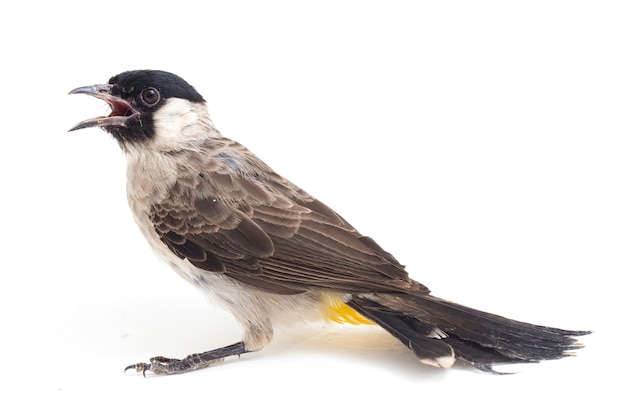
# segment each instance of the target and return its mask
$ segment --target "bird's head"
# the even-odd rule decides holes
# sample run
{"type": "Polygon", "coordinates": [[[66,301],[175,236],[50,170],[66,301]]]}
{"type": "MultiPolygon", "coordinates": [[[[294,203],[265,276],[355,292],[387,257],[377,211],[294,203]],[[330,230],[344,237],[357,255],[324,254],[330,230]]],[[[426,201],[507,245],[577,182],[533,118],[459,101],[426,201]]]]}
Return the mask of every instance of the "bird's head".
{"type": "MultiPolygon", "coordinates": [[[[205,112],[205,100],[193,87],[180,77],[168,72],[152,70],[138,70],[124,72],[110,78],[108,83],[76,88],[68,94],[87,94],[103,100],[111,107],[111,114],[82,121],[69,130],[71,131],[91,127],[100,127],[109,132],[122,145],[149,141],[164,135],[170,139],[181,133],[187,125],[192,125],[198,121],[198,108],[205,112]]],[[[207,113],[206,118],[210,125],[207,113]]]]}

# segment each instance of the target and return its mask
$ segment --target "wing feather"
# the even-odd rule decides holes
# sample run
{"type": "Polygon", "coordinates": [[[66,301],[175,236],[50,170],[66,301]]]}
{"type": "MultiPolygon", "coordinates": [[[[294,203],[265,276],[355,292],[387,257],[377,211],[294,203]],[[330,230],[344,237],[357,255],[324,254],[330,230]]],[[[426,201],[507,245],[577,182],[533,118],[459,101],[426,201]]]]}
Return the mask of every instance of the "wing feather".
{"type": "Polygon", "coordinates": [[[391,255],[369,238],[362,235],[330,208],[280,177],[255,158],[251,153],[245,158],[237,158],[238,163],[253,161],[246,169],[235,169],[235,159],[230,158],[227,165],[214,158],[203,172],[192,178],[188,175],[172,186],[162,202],[153,206],[150,215],[156,231],[165,245],[179,257],[188,259],[196,267],[212,272],[222,272],[233,278],[272,292],[283,293],[295,293],[314,287],[350,292],[361,292],[404,290],[415,287],[416,283],[409,279],[404,267],[391,255]]]}

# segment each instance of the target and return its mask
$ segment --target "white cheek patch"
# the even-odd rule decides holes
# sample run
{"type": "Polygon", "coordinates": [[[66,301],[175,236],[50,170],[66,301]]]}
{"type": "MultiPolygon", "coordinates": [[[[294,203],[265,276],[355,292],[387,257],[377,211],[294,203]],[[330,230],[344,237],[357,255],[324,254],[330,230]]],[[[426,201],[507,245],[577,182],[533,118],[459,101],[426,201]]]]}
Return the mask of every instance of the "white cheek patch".
{"type": "Polygon", "coordinates": [[[193,125],[197,120],[196,112],[193,111],[191,102],[176,98],[170,98],[162,105],[160,109],[156,111],[153,117],[156,132],[158,136],[165,136],[171,138],[179,135],[185,127],[193,125]]]}
{"type": "Polygon", "coordinates": [[[153,115],[155,134],[153,145],[156,149],[164,151],[183,147],[191,140],[202,135],[206,134],[207,125],[212,126],[206,107],[203,103],[194,103],[187,100],[176,98],[169,98],[153,115]]]}

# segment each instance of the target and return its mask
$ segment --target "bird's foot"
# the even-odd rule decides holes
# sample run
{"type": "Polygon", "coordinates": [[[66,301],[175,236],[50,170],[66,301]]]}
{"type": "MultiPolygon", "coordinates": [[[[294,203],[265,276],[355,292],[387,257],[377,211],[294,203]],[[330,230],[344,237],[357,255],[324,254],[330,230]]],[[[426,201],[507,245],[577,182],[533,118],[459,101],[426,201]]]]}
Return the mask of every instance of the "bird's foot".
{"type": "Polygon", "coordinates": [[[150,363],[139,363],[127,366],[124,370],[124,372],[130,369],[135,369],[137,373],[142,373],[145,378],[147,372],[151,372],[157,374],[177,374],[184,373],[208,367],[223,362],[224,358],[235,355],[240,355],[248,352],[243,342],[238,343],[202,353],[188,355],[182,359],[174,359],[161,356],[157,356],[150,359],[150,363]]]}

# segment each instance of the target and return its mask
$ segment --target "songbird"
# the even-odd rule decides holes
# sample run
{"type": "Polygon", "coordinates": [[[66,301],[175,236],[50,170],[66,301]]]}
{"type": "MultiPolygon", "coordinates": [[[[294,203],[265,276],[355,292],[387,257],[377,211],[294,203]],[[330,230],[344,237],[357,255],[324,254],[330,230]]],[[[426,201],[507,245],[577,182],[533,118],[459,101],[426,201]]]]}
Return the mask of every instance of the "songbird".
{"type": "Polygon", "coordinates": [[[204,98],[188,83],[173,73],[153,70],[135,70],[121,73],[109,79],[108,83],[73,89],[70,94],[87,94],[103,100],[111,107],[110,115],[84,120],[70,130],[99,126],[114,137],[127,159],[127,198],[136,222],[155,253],[183,277],[231,312],[244,329],[241,342],[177,359],[158,357],[126,367],[143,373],[174,374],[203,368],[220,362],[226,357],[260,350],[272,340],[275,326],[288,326],[302,321],[331,320],[339,322],[377,324],[401,341],[424,364],[448,369],[458,359],[485,371],[493,371],[493,365],[558,359],[581,347],[575,338],[589,332],[564,330],[520,322],[460,305],[431,295],[427,287],[410,278],[403,265],[370,238],[360,233],[332,209],[280,175],[242,145],[223,136],[212,123],[204,98]]]}

